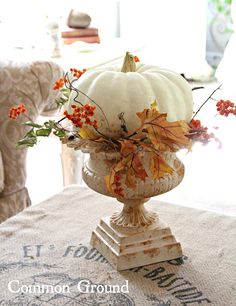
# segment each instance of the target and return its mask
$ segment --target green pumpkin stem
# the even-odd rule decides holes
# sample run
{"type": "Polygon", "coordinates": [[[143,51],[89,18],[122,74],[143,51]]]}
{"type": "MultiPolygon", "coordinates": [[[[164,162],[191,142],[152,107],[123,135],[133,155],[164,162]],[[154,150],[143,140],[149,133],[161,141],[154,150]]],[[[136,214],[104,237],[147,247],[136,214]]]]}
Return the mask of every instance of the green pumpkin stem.
{"type": "Polygon", "coordinates": [[[122,72],[126,73],[127,72],[135,72],[136,70],[136,64],[134,60],[134,56],[128,52],[126,52],[126,53],[123,64],[121,71],[122,72]]]}

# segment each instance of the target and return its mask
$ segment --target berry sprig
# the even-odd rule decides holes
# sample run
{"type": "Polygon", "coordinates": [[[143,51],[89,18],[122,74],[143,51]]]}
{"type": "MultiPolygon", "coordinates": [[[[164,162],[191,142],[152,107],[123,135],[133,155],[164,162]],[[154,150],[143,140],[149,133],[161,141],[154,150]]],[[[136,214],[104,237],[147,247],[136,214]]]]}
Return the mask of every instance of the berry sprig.
{"type": "Polygon", "coordinates": [[[26,108],[24,104],[22,103],[20,104],[10,108],[8,115],[10,119],[14,119],[14,120],[18,118],[18,116],[26,112],[26,108]]]}
{"type": "Polygon", "coordinates": [[[211,139],[215,139],[217,141],[219,140],[215,137],[214,133],[208,133],[208,128],[202,125],[201,121],[199,120],[192,119],[189,125],[190,126],[190,130],[188,136],[190,138],[195,141],[198,141],[204,144],[205,144],[209,143],[211,139]]]}
{"type": "Polygon", "coordinates": [[[139,60],[138,56],[134,56],[134,62],[140,62],[140,58],[139,60]]]}
{"type": "Polygon", "coordinates": [[[220,115],[224,116],[228,117],[227,116],[231,114],[236,116],[236,106],[233,102],[229,100],[224,100],[223,99],[219,100],[216,104],[217,110],[218,111],[220,115]]]}
{"type": "Polygon", "coordinates": [[[83,75],[81,74],[84,74],[87,70],[88,69],[83,69],[81,70],[73,68],[70,68],[70,72],[72,73],[74,77],[78,79],[79,78],[83,75]]]}
{"type": "Polygon", "coordinates": [[[95,116],[94,115],[94,112],[96,108],[97,107],[89,104],[86,104],[82,106],[77,106],[73,104],[71,107],[73,110],[73,111],[70,115],[67,110],[64,113],[65,117],[72,122],[75,126],[75,127],[82,128],[84,124],[92,126],[96,129],[98,128],[98,123],[96,119],[95,118],[92,122],[91,117],[95,116]]]}
{"type": "MultiPolygon", "coordinates": [[[[68,79],[65,77],[63,77],[59,79],[55,82],[53,89],[56,90],[58,90],[64,87],[65,84],[68,83],[68,79]]],[[[84,69],[80,70],[75,68],[70,68],[70,71],[73,76],[74,77],[78,79],[80,78],[82,74],[84,74],[87,70],[88,69],[84,69]]]]}
{"type": "Polygon", "coordinates": [[[58,90],[62,88],[63,86],[64,88],[64,86],[67,81],[63,76],[62,78],[58,79],[55,83],[53,88],[54,90],[58,90]]]}

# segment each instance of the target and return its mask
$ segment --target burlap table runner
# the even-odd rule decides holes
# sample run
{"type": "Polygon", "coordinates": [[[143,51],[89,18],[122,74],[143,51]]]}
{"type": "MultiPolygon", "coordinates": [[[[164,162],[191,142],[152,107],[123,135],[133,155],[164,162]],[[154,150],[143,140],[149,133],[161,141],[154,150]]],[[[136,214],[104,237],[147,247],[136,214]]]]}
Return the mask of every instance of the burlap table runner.
{"type": "Polygon", "coordinates": [[[161,219],[171,226],[172,231],[182,244],[184,255],[183,260],[174,260],[120,272],[115,271],[98,252],[89,245],[90,234],[102,216],[108,215],[121,206],[118,202],[113,199],[97,194],[89,189],[72,186],[48,200],[25,211],[3,223],[0,227],[0,305],[34,306],[67,305],[154,305],[158,306],[171,305],[200,305],[236,306],[236,218],[151,200],[146,206],[158,211],[161,219]],[[81,281],[87,280],[90,284],[117,285],[124,285],[128,279],[129,292],[103,293],[79,292],[77,285],[81,281]],[[70,288],[70,292],[24,292],[25,288],[42,284],[60,288],[64,285],[70,288]]]}

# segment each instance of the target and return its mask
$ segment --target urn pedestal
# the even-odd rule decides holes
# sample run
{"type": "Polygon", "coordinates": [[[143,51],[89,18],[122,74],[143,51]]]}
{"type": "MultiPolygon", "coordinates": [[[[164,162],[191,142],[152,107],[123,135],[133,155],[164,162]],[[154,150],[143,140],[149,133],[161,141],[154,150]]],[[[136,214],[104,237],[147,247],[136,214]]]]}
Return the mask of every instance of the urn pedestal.
{"type": "MultiPolygon", "coordinates": [[[[144,204],[150,197],[164,193],[176,187],[181,181],[184,175],[184,166],[174,153],[166,153],[163,157],[173,169],[172,173],[166,173],[162,178],[154,180],[149,178],[142,180],[138,179],[137,184],[135,189],[125,188],[123,197],[116,199],[125,205],[122,210],[114,213],[109,217],[102,218],[96,228],[92,233],[91,240],[91,245],[97,249],[110,263],[116,270],[122,270],[178,258],[182,257],[181,243],[177,242],[169,227],[160,220],[157,213],[145,209],[144,204]]],[[[105,177],[109,174],[111,167],[118,161],[120,157],[118,152],[100,152],[98,153],[91,153],[89,160],[85,164],[83,170],[83,179],[89,187],[99,193],[109,196],[114,197],[114,195],[108,191],[105,181],[105,177]]],[[[147,151],[143,156],[143,163],[148,165],[149,159],[147,151]]]]}

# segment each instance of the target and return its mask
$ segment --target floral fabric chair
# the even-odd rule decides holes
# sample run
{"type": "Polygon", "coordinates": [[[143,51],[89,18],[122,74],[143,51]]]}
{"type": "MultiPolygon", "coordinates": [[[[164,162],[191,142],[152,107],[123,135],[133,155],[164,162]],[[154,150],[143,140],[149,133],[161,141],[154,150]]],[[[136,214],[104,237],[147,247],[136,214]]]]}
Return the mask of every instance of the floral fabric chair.
{"type": "Polygon", "coordinates": [[[29,206],[31,202],[29,196],[27,189],[25,186],[26,178],[26,158],[27,148],[24,147],[16,148],[16,142],[24,136],[28,128],[20,123],[26,120],[20,117],[16,120],[9,119],[8,116],[9,109],[13,106],[22,103],[26,104],[27,114],[33,121],[40,115],[51,115],[56,109],[55,99],[60,92],[53,90],[54,81],[62,76],[63,71],[57,64],[47,61],[35,61],[28,63],[16,63],[9,61],[7,62],[0,62],[0,157],[0,223],[29,206]]]}

